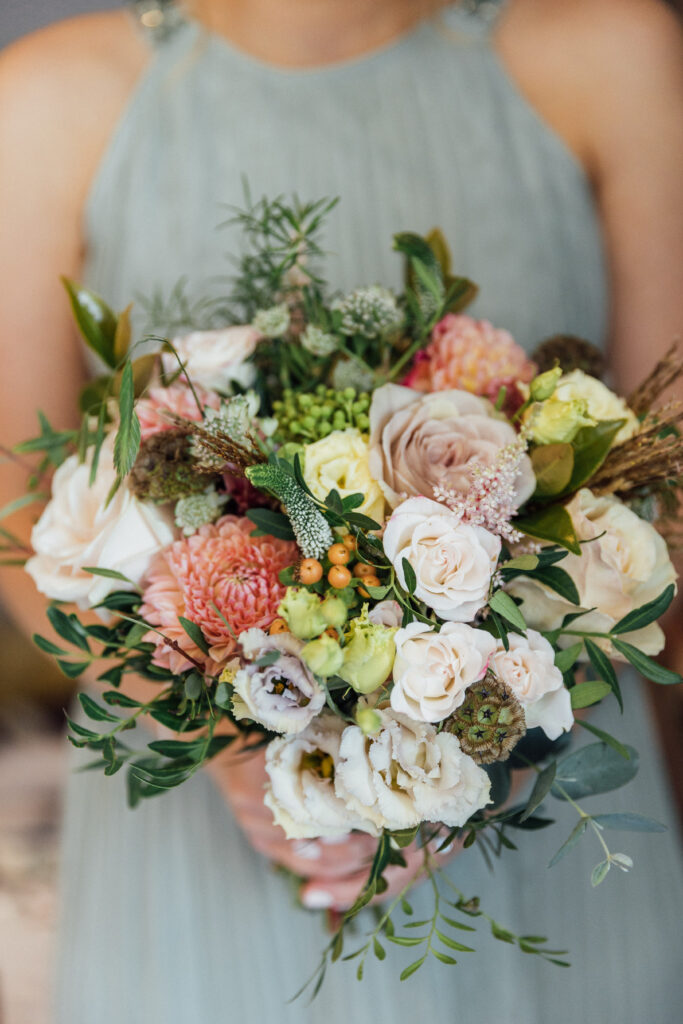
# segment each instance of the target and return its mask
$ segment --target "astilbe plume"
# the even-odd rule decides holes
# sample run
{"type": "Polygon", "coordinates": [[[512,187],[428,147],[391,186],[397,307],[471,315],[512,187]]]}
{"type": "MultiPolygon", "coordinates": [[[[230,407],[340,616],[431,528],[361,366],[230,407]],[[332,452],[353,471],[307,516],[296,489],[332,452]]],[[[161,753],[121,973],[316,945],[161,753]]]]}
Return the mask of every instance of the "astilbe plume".
{"type": "Polygon", "coordinates": [[[482,527],[511,543],[519,542],[523,536],[510,523],[517,510],[518,502],[515,491],[516,482],[521,470],[521,463],[526,451],[526,440],[521,434],[517,440],[501,449],[495,461],[489,466],[474,465],[470,470],[471,484],[466,492],[442,487],[437,484],[434,488],[434,496],[436,500],[445,504],[456,513],[460,514],[464,522],[482,527]]]}

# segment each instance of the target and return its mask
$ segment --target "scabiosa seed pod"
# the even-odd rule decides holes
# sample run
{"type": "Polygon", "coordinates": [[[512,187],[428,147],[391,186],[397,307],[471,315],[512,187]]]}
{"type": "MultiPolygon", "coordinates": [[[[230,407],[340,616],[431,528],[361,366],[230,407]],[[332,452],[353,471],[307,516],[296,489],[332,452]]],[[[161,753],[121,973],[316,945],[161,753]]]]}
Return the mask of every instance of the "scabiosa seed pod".
{"type": "Polygon", "coordinates": [[[175,501],[193,494],[198,494],[206,490],[212,479],[212,475],[200,472],[191,456],[187,431],[182,428],[174,428],[152,435],[142,442],[137,458],[129,477],[130,488],[138,498],[159,503],[175,501]]]}
{"type": "Polygon", "coordinates": [[[340,327],[343,334],[347,336],[359,335],[369,339],[375,339],[400,327],[403,317],[393,293],[380,285],[356,289],[332,307],[341,314],[340,327]]]}
{"type": "Polygon", "coordinates": [[[444,723],[444,728],[459,739],[462,750],[480,765],[508,759],[513,749],[526,732],[525,716],[521,704],[492,672],[488,671],[483,680],[469,687],[465,692],[465,700],[444,723]]]}

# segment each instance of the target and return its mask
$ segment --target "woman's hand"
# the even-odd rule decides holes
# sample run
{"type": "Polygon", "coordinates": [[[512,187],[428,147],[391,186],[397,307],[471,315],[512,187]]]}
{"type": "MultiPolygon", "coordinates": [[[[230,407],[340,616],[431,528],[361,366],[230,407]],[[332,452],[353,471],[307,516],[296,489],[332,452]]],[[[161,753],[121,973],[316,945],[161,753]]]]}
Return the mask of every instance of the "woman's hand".
{"type": "MultiPolygon", "coordinates": [[[[228,752],[210,762],[208,768],[253,847],[272,861],[305,879],[300,892],[302,903],[310,909],[346,910],[353,904],[367,879],[377,840],[365,834],[355,832],[342,839],[314,839],[288,840],[280,826],[275,825],[271,811],[263,804],[263,793],[267,778],[263,750],[253,754],[228,752]]],[[[392,866],[384,873],[390,888],[379,898],[383,901],[399,892],[419,870],[423,861],[423,852],[414,845],[403,851],[408,868],[392,866]]],[[[455,845],[448,853],[440,856],[444,863],[457,852],[455,845]]]]}

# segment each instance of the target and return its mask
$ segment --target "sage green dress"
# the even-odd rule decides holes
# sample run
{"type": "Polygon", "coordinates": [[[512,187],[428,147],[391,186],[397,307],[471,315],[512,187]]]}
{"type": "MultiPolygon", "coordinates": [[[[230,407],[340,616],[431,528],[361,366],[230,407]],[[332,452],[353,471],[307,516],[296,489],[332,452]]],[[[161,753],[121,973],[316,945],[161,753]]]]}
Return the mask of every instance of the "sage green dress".
{"type": "MultiPolygon", "coordinates": [[[[233,229],[216,227],[227,218],[225,204],[241,204],[243,175],[255,195],[342,196],[325,238],[328,278],[342,289],[376,281],[398,287],[402,262],[390,249],[393,232],[442,227],[452,247],[455,266],[482,286],[473,312],[509,329],[528,350],[549,334],[569,332],[603,342],[608,311],[600,231],[586,175],[562,141],[523,98],[490,45],[488,26],[454,8],[385,48],[355,61],[313,70],[281,70],[252,59],[187,20],[166,38],[152,39],[154,54],[113,136],[93,185],[86,212],[86,282],[121,309],[134,297],[169,292],[184,275],[190,295],[220,294],[237,242],[233,229]]],[[[460,856],[448,868],[453,879],[502,923],[520,933],[542,934],[570,952],[571,970],[554,967],[491,938],[481,926],[476,956],[462,954],[457,968],[431,962],[404,984],[397,979],[411,952],[394,948],[386,962],[369,964],[363,984],[355,982],[353,964],[335,966],[315,1003],[285,1003],[313,968],[326,937],[319,916],[296,908],[289,886],[248,845],[206,773],[131,812],[126,807],[123,773],[110,780],[91,772],[70,776],[63,839],[63,904],[56,1006],[57,1024],[291,1024],[408,1024],[564,1024],[569,1021],[668,1024],[680,1019],[682,876],[671,805],[658,745],[637,679],[625,678],[626,713],[622,719],[612,701],[593,720],[638,747],[643,758],[639,777],[626,791],[587,801],[589,808],[638,811],[672,824],[666,835],[611,834],[612,848],[626,850],[636,861],[630,877],[614,870],[598,890],[590,889],[590,870],[602,857],[594,838],[588,837],[551,871],[546,865],[577,820],[569,807],[552,804],[559,824],[541,833],[519,833],[518,852],[507,851],[491,876],[475,848],[460,856]]],[[[415,896],[416,915],[430,903],[424,888],[415,896]]]]}

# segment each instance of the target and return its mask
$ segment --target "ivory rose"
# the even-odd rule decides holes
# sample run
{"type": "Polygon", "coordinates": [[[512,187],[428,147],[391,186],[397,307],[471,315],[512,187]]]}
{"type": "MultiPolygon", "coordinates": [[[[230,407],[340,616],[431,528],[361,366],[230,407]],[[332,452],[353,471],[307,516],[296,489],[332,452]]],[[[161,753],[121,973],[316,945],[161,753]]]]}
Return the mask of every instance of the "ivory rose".
{"type": "MultiPolygon", "coordinates": [[[[389,504],[394,508],[406,497],[418,495],[433,496],[435,486],[465,493],[471,485],[472,467],[487,467],[494,464],[501,450],[515,441],[517,436],[512,426],[497,414],[489,401],[463,391],[451,390],[424,395],[409,388],[387,383],[374,392],[370,409],[369,467],[372,475],[379,483],[389,504]]],[[[529,458],[525,455],[520,464],[520,471],[515,490],[517,507],[529,498],[535,489],[535,479],[529,458]]]]}
{"type": "Polygon", "coordinates": [[[233,710],[237,719],[249,718],[278,733],[300,733],[322,709],[325,703],[325,694],[299,656],[305,644],[288,632],[271,636],[256,627],[244,632],[240,637],[240,646],[245,657],[251,662],[238,670],[234,677],[233,710]],[[280,653],[278,659],[270,665],[260,666],[252,663],[270,652],[280,653]]]}
{"type": "Polygon", "coordinates": [[[344,721],[331,714],[323,714],[312,721],[305,730],[297,735],[278,738],[270,742],[266,749],[266,771],[269,777],[264,802],[272,811],[275,822],[283,828],[287,838],[341,837],[356,829],[376,834],[377,830],[372,823],[349,808],[344,800],[336,793],[335,778],[344,721]]]}
{"type": "MultiPolygon", "coordinates": [[[[255,368],[246,361],[253,353],[261,335],[254,327],[241,325],[205,331],[196,331],[174,339],[173,346],[184,365],[191,383],[223,393],[229,392],[232,382],[237,383],[243,388],[251,387],[255,378],[255,368]]],[[[178,362],[172,352],[164,352],[162,357],[165,373],[172,374],[179,370],[178,362]]]]}
{"type": "Polygon", "coordinates": [[[351,812],[371,821],[376,827],[394,830],[413,827],[423,821],[441,822],[451,827],[461,826],[477,811],[489,802],[490,786],[488,776],[469,756],[464,754],[456,737],[446,732],[437,733],[432,725],[417,722],[390,709],[378,711],[382,721],[379,732],[370,736],[365,735],[359,726],[348,726],[342,735],[335,776],[335,790],[351,812]]]}
{"type": "MultiPolygon", "coordinates": [[[[677,577],[664,540],[651,525],[613,496],[597,496],[587,489],[581,489],[567,506],[579,540],[591,542],[583,544],[581,556],[570,554],[559,564],[572,578],[578,589],[581,607],[594,610],[581,617],[570,628],[593,632],[607,632],[629,612],[659,596],[677,577]]],[[[510,592],[524,601],[522,610],[528,624],[543,631],[559,627],[564,615],[577,609],[541,584],[531,579],[514,579],[509,586],[510,592]]],[[[655,655],[664,648],[664,635],[660,626],[654,622],[644,628],[622,636],[648,655],[655,655]]],[[[607,639],[594,638],[596,643],[617,660],[623,660],[607,639]]],[[[568,646],[576,637],[560,637],[560,645],[568,646]]]]}
{"type": "Polygon", "coordinates": [[[575,369],[561,377],[555,390],[554,397],[562,401],[584,401],[588,415],[598,421],[623,419],[627,421],[616,435],[615,443],[619,444],[636,434],[639,425],[637,417],[628,406],[624,399],[613,392],[601,381],[579,369],[575,369]]]}
{"type": "Polygon", "coordinates": [[[512,692],[524,709],[527,728],[540,727],[552,741],[557,739],[561,733],[571,729],[574,721],[569,692],[564,685],[562,674],[554,662],[554,652],[550,643],[536,630],[528,628],[526,636],[508,633],[508,651],[499,640],[493,659],[493,669],[496,675],[512,692]]]}
{"type": "Polygon", "coordinates": [[[351,428],[344,430],[334,431],[318,441],[306,446],[304,452],[304,479],[314,496],[322,501],[335,488],[342,498],[355,493],[362,493],[365,497],[363,502],[355,511],[368,516],[380,524],[384,521],[384,497],[378,483],[373,479],[369,466],[368,447],[359,430],[351,428]]]}
{"type": "Polygon", "coordinates": [[[488,663],[496,648],[495,639],[486,632],[460,623],[448,622],[438,632],[426,623],[413,622],[395,634],[396,655],[393,672],[394,684],[391,695],[392,708],[418,721],[436,723],[448,717],[463,702],[466,688],[483,677],[488,663]]]}
{"type": "Polygon", "coordinates": [[[402,560],[407,559],[414,571],[416,578],[415,596],[446,621],[469,622],[484,605],[488,597],[490,581],[496,566],[501,547],[500,539],[482,527],[463,523],[459,515],[433,500],[416,496],[402,503],[394,512],[386,527],[383,539],[385,552],[392,563],[402,587],[407,587],[402,560]]]}
{"type": "Polygon", "coordinates": [[[32,531],[31,541],[35,554],[25,565],[41,593],[54,600],[74,602],[83,610],[98,604],[112,591],[130,589],[129,585],[117,579],[95,576],[82,570],[84,566],[118,571],[137,584],[142,579],[154,557],[175,539],[171,516],[155,505],[138,500],[125,485],[121,486],[107,505],[107,500],[117,475],[113,462],[114,436],[114,432],[105,439],[101,449],[95,482],[90,486],[92,456],[81,464],[76,455],[68,457],[55,472],[52,483],[52,497],[32,531]]]}

